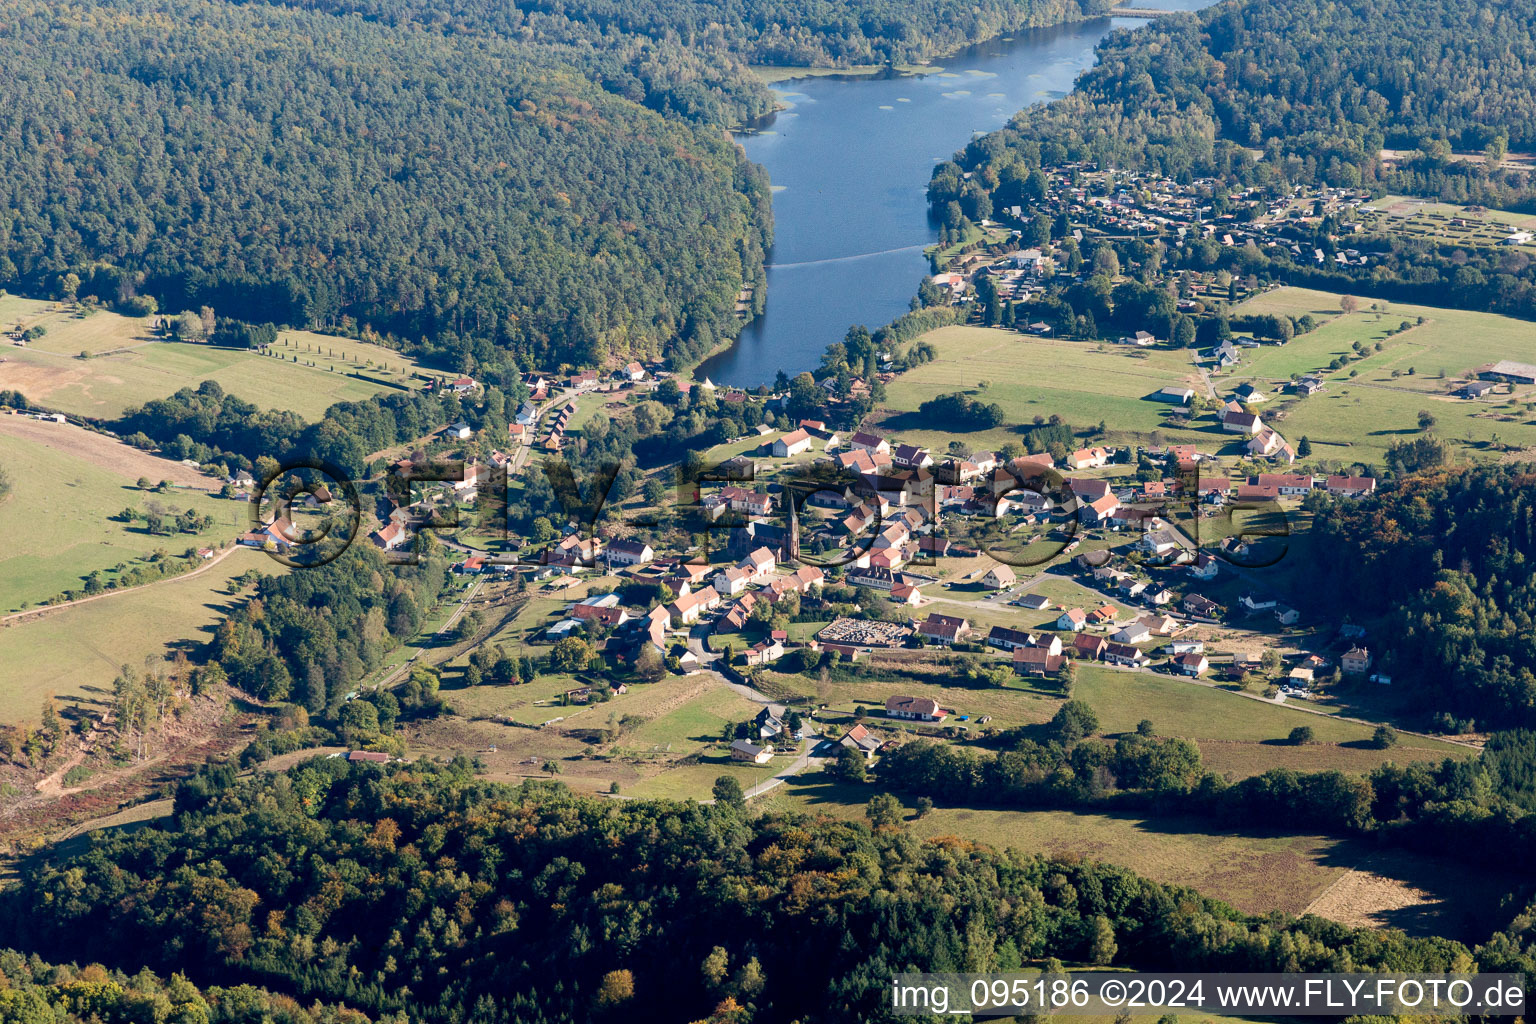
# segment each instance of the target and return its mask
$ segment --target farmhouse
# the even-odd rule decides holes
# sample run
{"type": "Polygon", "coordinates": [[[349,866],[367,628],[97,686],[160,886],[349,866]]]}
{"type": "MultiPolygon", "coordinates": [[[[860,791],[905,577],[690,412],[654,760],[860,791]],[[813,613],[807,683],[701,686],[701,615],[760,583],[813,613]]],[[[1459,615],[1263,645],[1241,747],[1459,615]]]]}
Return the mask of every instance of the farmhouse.
{"type": "Polygon", "coordinates": [[[1105,639],[1097,635],[1081,633],[1074,638],[1073,647],[1077,657],[1087,660],[1098,660],[1102,656],[1107,643],[1105,639]]]}
{"type": "Polygon", "coordinates": [[[1080,608],[1074,608],[1063,612],[1056,622],[1056,629],[1067,631],[1080,631],[1085,627],[1087,619],[1086,613],[1080,608]]]}
{"type": "Polygon", "coordinates": [[[754,666],[770,664],[782,657],[784,650],[782,643],[776,640],[765,640],[758,643],[749,648],[744,654],[745,663],[749,666],[754,666]]]}
{"type": "Polygon", "coordinates": [[[1102,467],[1108,463],[1111,454],[1103,447],[1076,450],[1066,457],[1066,466],[1072,470],[1078,470],[1102,467]]]}
{"type": "Polygon", "coordinates": [[[987,643],[992,646],[1007,650],[1012,650],[1023,647],[1033,646],[1035,637],[1028,632],[1001,626],[993,626],[988,634],[987,643]]]}
{"type": "Polygon", "coordinates": [[[1184,675],[1195,677],[1202,675],[1209,670],[1209,662],[1203,653],[1188,653],[1176,658],[1176,664],[1179,672],[1184,675]]]}
{"type": "Polygon", "coordinates": [[[1152,400],[1174,404],[1184,405],[1189,403],[1195,395],[1193,389],[1186,387],[1164,387],[1151,396],[1152,400]]]}
{"type": "Polygon", "coordinates": [[[1068,478],[1067,484],[1072,493],[1082,502],[1091,502],[1112,493],[1112,488],[1109,481],[1101,479],[1079,478],[1068,478]]]}
{"type": "Polygon", "coordinates": [[[774,441],[772,445],[772,453],[775,457],[782,458],[792,457],[809,450],[813,444],[810,434],[803,428],[797,428],[774,441]]]}
{"type": "Polygon", "coordinates": [[[1263,428],[1263,424],[1258,415],[1249,412],[1227,411],[1223,414],[1222,427],[1224,431],[1252,435],[1258,432],[1263,428]]]}
{"type": "Polygon", "coordinates": [[[1312,395],[1325,389],[1324,381],[1319,377],[1308,375],[1298,378],[1292,385],[1292,391],[1302,395],[1312,395]]]}
{"type": "Polygon", "coordinates": [[[1354,647],[1342,655],[1340,659],[1340,669],[1346,674],[1352,674],[1359,675],[1368,672],[1372,663],[1372,658],[1368,649],[1363,647],[1354,647]]]}
{"type": "Polygon", "coordinates": [[[751,573],[747,570],[738,566],[732,566],[717,573],[713,579],[713,587],[718,594],[734,596],[743,592],[750,581],[751,573]]]}
{"type": "Polygon", "coordinates": [[[846,733],[838,742],[840,746],[856,750],[863,754],[867,759],[872,757],[880,748],[882,744],[863,724],[857,724],[846,733]]]}
{"type": "Polygon", "coordinates": [[[677,597],[667,609],[673,622],[688,625],[697,623],[703,612],[718,607],[721,595],[712,587],[707,586],[699,590],[677,597]]]}
{"type": "Polygon", "coordinates": [[[862,431],[857,431],[851,436],[850,443],[853,448],[873,454],[890,454],[890,443],[884,438],[874,434],[862,431]]]}
{"type": "Polygon", "coordinates": [[[1494,390],[1497,386],[1496,382],[1485,380],[1471,381],[1456,392],[1461,397],[1465,399],[1475,399],[1483,397],[1494,390]]]}
{"type": "Polygon", "coordinates": [[[1109,663],[1130,667],[1138,667],[1146,661],[1146,657],[1137,647],[1115,642],[1108,642],[1103,653],[1103,660],[1109,663]]]}
{"type": "Polygon", "coordinates": [[[629,620],[628,612],[622,608],[583,604],[578,604],[572,610],[572,617],[584,623],[592,623],[609,629],[621,625],[629,620]]]}
{"type": "Polygon", "coordinates": [[[620,566],[630,567],[648,565],[654,558],[654,551],[646,542],[628,538],[612,541],[606,552],[606,559],[611,567],[620,566]]]}
{"type": "Polygon", "coordinates": [[[1151,631],[1146,624],[1138,620],[1125,626],[1109,637],[1112,642],[1123,644],[1137,644],[1150,639],[1151,631]]]}
{"type": "Polygon", "coordinates": [[[1120,507],[1119,499],[1110,494],[1082,506],[1080,510],[1080,516],[1085,523],[1094,524],[1103,523],[1112,517],[1120,507]]]}
{"type": "MultiPolygon", "coordinates": [[[[380,548],[385,551],[395,551],[409,540],[409,534],[399,522],[391,522],[370,535],[370,539],[380,548]]],[[[246,537],[242,537],[239,542],[246,543],[246,537]]],[[[263,536],[259,534],[249,534],[245,536],[263,536]]]]}
{"type": "Polygon", "coordinates": [[[910,696],[892,696],[885,702],[885,712],[888,717],[922,721],[942,721],[947,715],[933,698],[910,696]]]}
{"type": "Polygon", "coordinates": [[[1150,531],[1142,537],[1137,546],[1155,556],[1163,556],[1181,550],[1183,546],[1177,534],[1172,528],[1150,531]]]}
{"type": "Polygon", "coordinates": [[[1281,434],[1267,426],[1254,433],[1245,446],[1248,454],[1257,458],[1271,458],[1279,456],[1287,463],[1294,461],[1294,453],[1281,434]]]}
{"type": "Polygon", "coordinates": [[[889,567],[881,566],[871,566],[867,568],[857,568],[847,571],[845,578],[848,583],[855,586],[863,586],[879,590],[891,591],[897,584],[897,576],[889,567]]]}
{"type": "Polygon", "coordinates": [[[934,464],[930,452],[926,449],[908,444],[899,444],[891,454],[892,462],[896,465],[912,469],[926,468],[934,464]]]}
{"type": "Polygon", "coordinates": [[[759,547],[751,552],[738,563],[738,567],[748,572],[750,582],[757,583],[768,577],[775,570],[776,562],[773,554],[767,547],[759,547]]]}
{"type": "Polygon", "coordinates": [[[1353,498],[1361,498],[1374,493],[1376,486],[1376,479],[1369,477],[1329,476],[1324,484],[1329,493],[1338,496],[1353,498]]]}
{"type": "Polygon", "coordinates": [[[917,626],[918,635],[946,645],[964,640],[971,630],[968,621],[961,617],[943,615],[938,613],[932,613],[917,626]]]}
{"type": "Polygon", "coordinates": [[[592,566],[601,552],[602,543],[599,538],[581,538],[574,533],[567,535],[556,545],[543,553],[544,564],[575,568],[592,566]]]}
{"type": "Polygon", "coordinates": [[[1278,495],[1295,497],[1307,495],[1313,489],[1314,481],[1310,475],[1302,474],[1260,474],[1249,482],[1265,487],[1273,487],[1278,495]]]}
{"type": "Polygon", "coordinates": [[[1086,614],[1087,621],[1094,625],[1105,625],[1113,622],[1120,612],[1113,606],[1105,604],[1086,614]]]}

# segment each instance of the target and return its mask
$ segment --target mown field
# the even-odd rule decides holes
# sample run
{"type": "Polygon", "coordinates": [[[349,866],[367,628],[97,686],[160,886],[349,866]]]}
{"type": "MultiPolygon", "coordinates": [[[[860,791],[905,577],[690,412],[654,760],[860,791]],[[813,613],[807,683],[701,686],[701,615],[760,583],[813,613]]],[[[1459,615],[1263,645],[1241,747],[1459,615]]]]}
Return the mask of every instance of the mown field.
{"type": "MultiPolygon", "coordinates": [[[[1219,397],[1227,398],[1238,384],[1251,380],[1272,395],[1258,412],[1294,444],[1304,435],[1314,443],[1314,458],[1379,465],[1390,443],[1419,435],[1418,413],[1425,409],[1436,417],[1435,433],[1467,457],[1498,458],[1508,449],[1536,447],[1536,389],[1517,387],[1514,393],[1469,402],[1452,396],[1467,371],[1502,358],[1536,363],[1536,329],[1529,323],[1497,315],[1406,304],[1362,301],[1363,312],[1342,315],[1337,294],[1283,287],[1257,296],[1235,307],[1235,314],[1309,313],[1325,323],[1288,344],[1244,349],[1241,363],[1210,376],[1219,397]],[[1301,400],[1278,391],[1285,381],[1303,373],[1322,373],[1328,389],[1301,400]],[[1328,365],[1358,342],[1383,348],[1334,371],[1328,365]],[[1405,320],[1415,325],[1408,331],[1390,335],[1405,320]]],[[[972,448],[994,447],[1018,438],[1019,428],[1040,416],[1059,415],[1081,431],[1104,423],[1113,442],[1143,442],[1156,430],[1166,441],[1198,443],[1205,452],[1242,455],[1239,437],[1223,432],[1210,412],[1181,427],[1168,425],[1168,405],[1146,398],[1162,386],[1181,385],[1205,392],[1188,350],[1136,351],[1116,345],[1037,338],[995,328],[954,325],[919,338],[937,347],[939,358],[895,377],[877,418],[884,431],[941,450],[956,438],[972,448]],[[958,433],[931,429],[915,411],[928,398],[958,390],[1004,408],[1006,425],[992,430],[958,433]]]]}
{"type": "Polygon", "coordinates": [[[950,326],[933,331],[919,339],[936,346],[939,358],[898,376],[889,384],[882,427],[905,440],[942,450],[956,438],[975,448],[996,447],[1018,438],[1018,428],[1041,416],[1059,415],[1078,428],[1091,428],[1103,420],[1112,432],[1148,433],[1162,428],[1168,405],[1147,400],[1147,396],[1169,385],[1201,386],[1189,351],[1138,351],[1122,346],[1038,338],[999,329],[971,326],[950,326]],[[974,392],[976,400],[1001,404],[1006,414],[1005,427],[956,435],[924,423],[915,411],[922,402],[937,395],[958,391],[974,392]]]}
{"type": "Polygon", "coordinates": [[[1304,435],[1313,440],[1315,457],[1378,463],[1392,442],[1418,436],[1418,412],[1427,411],[1438,420],[1432,430],[1465,457],[1496,458],[1506,446],[1536,446],[1536,395],[1531,388],[1516,386],[1514,395],[1500,394],[1469,401],[1452,396],[1470,369],[1502,359],[1536,363],[1536,325],[1491,314],[1372,300],[1380,307],[1342,315],[1337,294],[1285,287],[1258,296],[1236,307],[1239,314],[1278,313],[1329,318],[1320,328],[1287,344],[1246,351],[1243,362],[1214,379],[1223,394],[1248,379],[1268,389],[1295,374],[1319,372],[1327,379],[1327,390],[1304,399],[1276,401],[1260,413],[1294,442],[1304,435]],[[1356,341],[1383,348],[1336,371],[1327,369],[1330,361],[1349,352],[1356,341]],[[1415,326],[1393,337],[1387,334],[1406,320],[1415,326]]]}
{"type": "Polygon", "coordinates": [[[0,724],[36,723],[44,697],[52,694],[64,701],[101,706],[110,696],[110,685],[124,664],[141,669],[147,658],[163,658],[182,650],[190,654],[204,643],[233,600],[242,599],[229,593],[229,580],[254,569],[270,574],[283,568],[260,552],[241,548],[207,571],[47,613],[39,618],[0,625],[0,724]]]}
{"type": "Polygon", "coordinates": [[[84,576],[98,570],[109,580],[114,567],[162,550],[178,556],[186,550],[226,542],[247,528],[248,508],[244,503],[217,499],[203,490],[179,485],[164,493],[140,491],[135,482],[140,475],[181,480],[186,474],[184,467],[144,456],[124,445],[60,424],[44,424],[4,416],[0,426],[0,462],[12,482],[11,493],[0,504],[0,535],[8,541],[0,555],[0,612],[13,611],[82,586],[84,576]],[[142,522],[126,523],[117,518],[126,507],[145,512],[160,510],[172,516],[189,508],[213,517],[213,525],[197,534],[150,535],[142,522]],[[36,426],[56,434],[57,443],[39,441],[36,426]],[[99,449],[102,443],[122,456],[114,463],[99,449]]]}
{"type": "Polygon", "coordinates": [[[1435,760],[1472,755],[1470,748],[1417,736],[1401,735],[1397,746],[1381,751],[1369,745],[1375,726],[1313,713],[1165,675],[1086,666],[1079,669],[1073,697],[1087,701],[1099,717],[1101,730],[1107,734],[1132,732],[1143,719],[1152,721],[1158,734],[1196,740],[1208,769],[1241,778],[1279,767],[1313,771],[1332,769],[1364,773],[1387,761],[1435,760]],[[1285,740],[1297,725],[1313,728],[1315,743],[1294,747],[1285,740]]]}
{"type": "Polygon", "coordinates": [[[413,364],[398,353],[357,341],[303,332],[284,331],[268,354],[196,344],[159,341],[150,329],[150,318],[133,318],[103,311],[82,317],[55,303],[10,297],[0,301],[0,328],[43,326],[48,333],[27,345],[0,344],[0,354],[6,361],[0,374],[8,388],[18,390],[35,403],[70,414],[103,419],[115,418],[129,408],[211,379],[228,392],[264,408],[290,410],[314,421],[334,402],[362,400],[391,387],[350,375],[356,373],[409,386],[413,364]]]}
{"type": "MultiPolygon", "coordinates": [[[[954,807],[940,806],[918,819],[908,798],[907,827],[922,838],[952,836],[998,848],[1058,855],[1076,855],[1122,866],[1159,882],[1190,886],[1248,912],[1321,913],[1353,924],[1400,927],[1412,933],[1480,938],[1496,920],[1499,896],[1518,883],[1513,879],[1470,878],[1431,858],[1402,854],[1383,856],[1362,844],[1316,835],[1230,831],[1197,818],[954,807]],[[1352,885],[1357,875],[1366,875],[1373,885],[1352,885]],[[1350,899],[1334,898],[1342,887],[1349,887],[1350,899]]],[[[859,819],[874,787],[832,782],[823,772],[803,776],[765,798],[782,806],[837,817],[859,819]]]]}

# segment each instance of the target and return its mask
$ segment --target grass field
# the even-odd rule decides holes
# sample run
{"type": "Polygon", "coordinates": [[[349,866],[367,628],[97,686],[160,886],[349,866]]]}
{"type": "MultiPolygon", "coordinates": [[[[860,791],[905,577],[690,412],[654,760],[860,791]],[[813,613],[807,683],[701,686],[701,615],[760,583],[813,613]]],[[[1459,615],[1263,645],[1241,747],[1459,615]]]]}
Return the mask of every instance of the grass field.
{"type": "MultiPolygon", "coordinates": [[[[0,460],[12,482],[11,494],[0,504],[0,535],[8,541],[0,559],[0,611],[11,611],[82,586],[82,576],[99,569],[110,580],[112,568],[162,549],[172,554],[230,539],[247,527],[248,509],[244,503],[217,499],[204,491],[178,487],[165,494],[141,491],[133,484],[144,469],[131,450],[117,442],[106,442],[123,455],[116,468],[66,448],[74,428],[51,424],[58,429],[58,448],[0,428],[0,460]],[[214,525],[198,534],[149,535],[141,522],[125,523],[115,518],[127,507],[143,511],[165,509],[173,514],[190,508],[213,517],[214,525]]],[[[183,468],[157,460],[167,478],[183,468]]]]}
{"type": "Polygon", "coordinates": [[[684,754],[695,753],[720,742],[723,729],[726,725],[750,719],[756,714],[760,706],[725,687],[714,687],[681,705],[654,718],[624,737],[621,742],[625,747],[649,748],[684,754]]]}
{"type": "Polygon", "coordinates": [[[1428,410],[1437,420],[1434,433],[1472,457],[1491,457],[1494,436],[1501,446],[1536,446],[1536,413],[1526,404],[1536,399],[1532,389],[1516,386],[1514,396],[1500,394],[1473,401],[1451,396],[1470,369],[1502,359],[1536,363],[1536,327],[1527,322],[1490,314],[1380,301],[1381,310],[1341,314],[1337,294],[1284,287],[1258,296],[1239,306],[1237,313],[1276,313],[1330,318],[1320,328],[1287,344],[1246,351],[1244,362],[1215,380],[1223,393],[1245,379],[1268,386],[1300,373],[1320,372],[1328,382],[1325,391],[1301,400],[1283,400],[1260,412],[1290,438],[1310,437],[1318,457],[1354,461],[1379,461],[1390,443],[1419,435],[1418,412],[1428,410]],[[1334,372],[1327,368],[1332,359],[1349,353],[1355,341],[1383,348],[1334,372]],[[1416,326],[1392,337],[1386,332],[1407,320],[1416,326]]]}
{"type": "Polygon", "coordinates": [[[109,697],[111,683],[124,664],[140,669],[148,658],[158,658],[201,645],[234,599],[228,592],[228,580],[254,569],[270,574],[282,568],[260,552],[240,548],[213,568],[197,575],[169,580],[138,590],[49,613],[40,618],[0,627],[0,723],[36,722],[44,696],[52,693],[63,700],[99,704],[109,697]]]}
{"type": "Polygon", "coordinates": [[[355,372],[407,385],[414,366],[400,354],[366,343],[304,332],[284,331],[268,354],[196,344],[156,341],[147,318],[133,318],[102,311],[83,317],[53,303],[9,297],[0,301],[0,327],[44,326],[48,333],[24,347],[7,343],[0,346],[6,384],[41,405],[75,415],[106,419],[116,417],[129,408],[211,379],[230,393],[265,408],[290,410],[314,421],[334,402],[361,400],[390,387],[348,375],[355,372]]]}
{"type": "MultiPolygon", "coordinates": [[[[1401,927],[1413,933],[1480,937],[1496,919],[1498,897],[1515,886],[1515,879],[1469,879],[1439,861],[1407,854],[1383,855],[1362,844],[1320,836],[1228,832],[1199,819],[1058,811],[1022,811],[940,806],[918,820],[909,813],[908,827],[920,837],[956,836],[996,848],[1086,857],[1126,867],[1157,882],[1189,886],[1252,914],[1277,910],[1295,915],[1311,909],[1354,924],[1401,927]],[[1330,897],[1362,867],[1376,874],[1377,886],[1348,904],[1330,897]]],[[[831,782],[823,772],[800,777],[767,798],[787,807],[862,821],[864,806],[875,788],[831,782]]]]}
{"type": "Polygon", "coordinates": [[[444,690],[455,714],[411,725],[407,735],[413,756],[476,755],[485,764],[484,777],[504,781],[543,776],[545,761],[557,762],[562,780],[579,791],[605,793],[617,782],[624,795],[708,799],[714,780],[724,773],[738,777],[746,787],[773,775],[779,767],[740,764],[729,759],[721,735],[726,725],[753,718],[759,706],[737,694],[711,675],[669,676],[656,683],[631,686],[627,692],[601,704],[562,706],[553,702],[577,681],[567,676],[542,677],[521,686],[444,690]],[[601,732],[618,729],[617,740],[603,744],[601,732]]]}
{"type": "Polygon", "coordinates": [[[999,329],[971,326],[948,326],[920,338],[938,348],[939,358],[896,377],[889,385],[883,427],[907,441],[943,450],[956,434],[928,428],[914,412],[922,402],[939,394],[975,390],[984,379],[990,384],[972,397],[1001,405],[1007,415],[1005,427],[961,435],[962,440],[975,447],[997,447],[1016,438],[1019,426],[1030,424],[1036,416],[1058,414],[1075,427],[1090,428],[1104,420],[1112,432],[1148,433],[1163,428],[1168,405],[1147,400],[1147,396],[1168,385],[1201,386],[1189,351],[1134,351],[1127,347],[1031,337],[999,329]]]}
{"type": "MultiPolygon", "coordinates": [[[[1536,448],[1536,389],[1517,387],[1514,394],[1469,401],[1451,396],[1466,372],[1500,358],[1536,363],[1536,329],[1526,322],[1492,314],[1383,302],[1378,309],[1342,315],[1337,294],[1282,287],[1238,305],[1237,314],[1310,314],[1326,322],[1286,345],[1245,349],[1240,364],[1211,376],[1218,395],[1225,397],[1241,382],[1255,381],[1273,396],[1259,413],[1294,443],[1304,435],[1313,442],[1315,458],[1379,465],[1391,443],[1419,435],[1418,412],[1426,409],[1436,417],[1435,433],[1465,456],[1495,459],[1507,449],[1536,448]],[[1317,372],[1328,380],[1326,391],[1302,400],[1278,392],[1279,386],[1295,375],[1317,372]],[[1328,367],[1335,358],[1350,355],[1355,342],[1383,348],[1334,371],[1328,367]],[[1415,325],[1409,331],[1388,335],[1405,320],[1415,325]]],[[[1039,416],[1059,415],[1081,431],[1105,422],[1110,441],[1143,441],[1155,430],[1170,442],[1193,442],[1219,454],[1241,454],[1239,438],[1222,432],[1208,413],[1185,425],[1171,425],[1166,416],[1170,406],[1146,398],[1161,387],[1180,384],[1204,391],[1188,350],[1135,351],[1120,346],[1037,338],[995,328],[953,325],[922,337],[938,349],[939,358],[896,377],[888,387],[887,406],[876,415],[882,428],[906,441],[943,449],[957,434],[927,428],[915,411],[925,399],[961,390],[980,401],[998,403],[1007,414],[1004,427],[957,435],[972,447],[998,447],[1039,416]]]]}
{"type": "Polygon", "coordinates": [[[1375,727],[1267,702],[1164,675],[1086,666],[1079,668],[1073,698],[1087,701],[1095,710],[1104,734],[1132,732],[1143,718],[1152,721],[1159,735],[1183,737],[1197,742],[1208,769],[1241,777],[1273,769],[1368,771],[1385,761],[1435,760],[1472,754],[1468,748],[1414,736],[1401,736],[1398,745],[1384,751],[1368,746],[1375,727]],[[1284,742],[1293,727],[1311,726],[1317,742],[1297,748],[1284,742]]]}

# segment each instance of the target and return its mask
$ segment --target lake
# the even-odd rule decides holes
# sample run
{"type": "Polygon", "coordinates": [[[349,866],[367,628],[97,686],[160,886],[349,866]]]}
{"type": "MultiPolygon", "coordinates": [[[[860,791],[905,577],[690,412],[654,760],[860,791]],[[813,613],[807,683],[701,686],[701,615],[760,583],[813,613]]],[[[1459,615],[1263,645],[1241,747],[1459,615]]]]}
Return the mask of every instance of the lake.
{"type": "MultiPolygon", "coordinates": [[[[784,109],[738,138],[749,158],[767,168],[774,188],[775,241],[768,258],[766,310],[730,348],[706,360],[695,372],[697,378],[747,387],[772,383],[780,369],[790,376],[818,365],[825,348],[858,322],[875,330],[905,312],[928,268],[922,249],[936,241],[938,227],[928,217],[925,190],[933,168],[979,134],[997,129],[1022,107],[1062,96],[1094,59],[1093,46],[1112,29],[1145,24],[1141,19],[1107,19],[1037,30],[973,46],[937,62],[944,70],[926,75],[842,75],[794,79],[778,86],[784,109]]],[[[1159,0],[1147,5],[1169,10],[1196,10],[1210,0],[1159,0]]]]}

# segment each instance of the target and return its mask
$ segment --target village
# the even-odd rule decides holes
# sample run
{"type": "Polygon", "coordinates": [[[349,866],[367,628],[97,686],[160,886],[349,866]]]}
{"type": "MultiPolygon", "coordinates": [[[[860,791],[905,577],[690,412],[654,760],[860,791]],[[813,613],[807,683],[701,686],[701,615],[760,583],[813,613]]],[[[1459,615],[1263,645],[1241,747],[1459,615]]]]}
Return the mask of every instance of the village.
{"type": "MultiPolygon", "coordinates": [[[[1352,500],[1374,492],[1375,478],[1270,472],[1233,475],[1250,457],[1202,453],[1195,445],[1089,447],[1065,453],[943,455],[864,430],[844,434],[809,418],[712,468],[690,507],[672,509],[696,543],[668,550],[636,528],[597,537],[572,528],[533,555],[510,558],[465,550],[453,568],[462,577],[520,577],[552,612],[524,637],[535,656],[576,637],[619,679],[649,660],[674,673],[713,673],[755,697],[765,707],[756,728],[732,739],[730,757],[763,766],[811,741],[824,757],[851,746],[870,756],[900,731],[971,730],[990,719],[985,690],[959,708],[919,694],[892,694],[883,709],[839,708],[796,699],[772,678],[816,665],[923,661],[945,651],[1016,678],[1070,693],[1074,673],[1086,665],[1232,687],[1273,703],[1314,700],[1329,684],[1345,679],[1388,684],[1358,623],[1310,622],[1266,570],[1286,532],[1281,524],[1314,494],[1352,500]],[[804,717],[805,730],[784,726],[785,707],[804,717]]],[[[586,682],[554,695],[552,706],[571,707],[624,692],[622,682],[598,688],[586,682]]],[[[398,521],[372,535],[375,545],[394,551],[410,534],[398,521]]],[[[467,510],[478,475],[466,472],[466,481],[449,484],[467,510]]],[[[1252,413],[1226,412],[1246,425],[1264,429],[1252,413]]]]}

